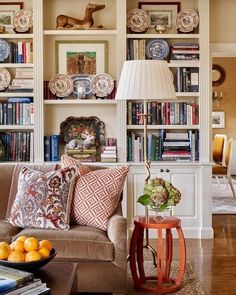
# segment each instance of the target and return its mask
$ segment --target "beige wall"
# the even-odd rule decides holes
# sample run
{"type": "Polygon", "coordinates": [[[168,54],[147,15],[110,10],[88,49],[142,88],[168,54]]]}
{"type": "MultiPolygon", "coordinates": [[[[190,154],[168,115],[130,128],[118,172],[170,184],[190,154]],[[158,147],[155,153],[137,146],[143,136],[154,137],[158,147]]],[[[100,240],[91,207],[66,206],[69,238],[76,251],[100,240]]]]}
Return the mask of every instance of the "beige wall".
{"type": "Polygon", "coordinates": [[[236,14],[235,16],[236,8],[236,0],[210,0],[210,42],[213,43],[236,43],[236,36],[235,32],[236,24],[236,14]]]}
{"type": "Polygon", "coordinates": [[[219,65],[223,67],[226,73],[226,77],[225,82],[221,85],[217,87],[213,88],[213,91],[222,91],[223,95],[223,100],[218,107],[213,103],[213,111],[225,111],[225,129],[213,129],[213,135],[217,133],[225,134],[229,137],[236,137],[236,85],[235,81],[236,77],[236,58],[213,58],[212,62],[219,65]]]}

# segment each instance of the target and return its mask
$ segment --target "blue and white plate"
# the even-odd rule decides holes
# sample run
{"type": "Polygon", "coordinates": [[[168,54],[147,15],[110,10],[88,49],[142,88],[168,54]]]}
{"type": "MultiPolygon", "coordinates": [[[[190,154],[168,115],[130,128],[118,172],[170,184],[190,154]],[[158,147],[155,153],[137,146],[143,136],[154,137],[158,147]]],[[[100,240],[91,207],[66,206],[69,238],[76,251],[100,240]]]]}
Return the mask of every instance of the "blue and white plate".
{"type": "Polygon", "coordinates": [[[4,62],[9,56],[10,52],[10,48],[9,44],[5,41],[6,40],[0,39],[0,62],[4,62]]]}
{"type": "Polygon", "coordinates": [[[167,58],[169,54],[169,50],[170,51],[168,43],[162,39],[153,39],[149,41],[148,42],[146,45],[146,54],[149,59],[162,60],[167,58]]]}
{"type": "Polygon", "coordinates": [[[81,95],[88,96],[92,94],[91,81],[91,77],[88,75],[76,75],[71,77],[73,82],[73,93],[77,96],[81,95]]]}

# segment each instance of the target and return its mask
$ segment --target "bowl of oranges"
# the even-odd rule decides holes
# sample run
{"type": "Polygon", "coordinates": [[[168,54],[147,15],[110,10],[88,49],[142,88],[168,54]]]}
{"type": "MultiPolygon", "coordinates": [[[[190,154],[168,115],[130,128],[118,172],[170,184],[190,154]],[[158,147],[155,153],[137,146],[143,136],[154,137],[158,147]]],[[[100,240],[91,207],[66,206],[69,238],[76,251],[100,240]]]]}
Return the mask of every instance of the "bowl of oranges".
{"type": "Polygon", "coordinates": [[[41,267],[45,265],[50,261],[56,256],[56,252],[53,246],[51,241],[47,240],[38,240],[37,238],[33,237],[19,236],[15,241],[10,244],[6,242],[0,242],[0,265],[11,267],[27,271],[32,271],[41,267]]]}

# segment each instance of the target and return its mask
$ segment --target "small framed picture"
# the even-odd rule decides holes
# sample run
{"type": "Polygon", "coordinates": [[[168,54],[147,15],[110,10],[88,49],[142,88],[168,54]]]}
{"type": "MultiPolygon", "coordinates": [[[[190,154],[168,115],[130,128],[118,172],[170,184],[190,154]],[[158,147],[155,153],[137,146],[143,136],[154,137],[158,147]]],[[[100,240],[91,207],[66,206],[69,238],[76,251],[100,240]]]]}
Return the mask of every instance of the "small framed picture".
{"type": "Polygon", "coordinates": [[[99,73],[103,73],[107,72],[108,58],[108,41],[100,41],[95,40],[91,41],[75,41],[61,40],[56,42],[56,69],[57,73],[71,75],[95,75],[99,73]]]}
{"type": "Polygon", "coordinates": [[[215,111],[217,112],[212,112],[212,128],[225,128],[225,112],[223,111],[215,111]]]}
{"type": "Polygon", "coordinates": [[[156,25],[165,25],[167,29],[173,32],[176,30],[175,25],[175,20],[176,16],[180,10],[180,2],[139,2],[139,8],[145,11],[146,11],[149,16],[150,20],[150,24],[149,28],[151,29],[155,28],[156,25]]]}
{"type": "Polygon", "coordinates": [[[23,8],[23,2],[0,2],[0,26],[4,26],[6,30],[6,32],[13,32],[13,17],[17,11],[18,13],[18,11],[23,8]]]}

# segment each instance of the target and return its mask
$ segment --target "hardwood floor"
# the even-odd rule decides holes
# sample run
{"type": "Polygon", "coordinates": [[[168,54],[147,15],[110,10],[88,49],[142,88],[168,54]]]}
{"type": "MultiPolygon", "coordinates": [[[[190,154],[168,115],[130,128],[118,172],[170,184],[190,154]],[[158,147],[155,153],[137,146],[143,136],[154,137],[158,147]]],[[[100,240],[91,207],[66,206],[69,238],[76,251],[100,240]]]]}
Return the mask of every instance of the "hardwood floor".
{"type": "MultiPolygon", "coordinates": [[[[196,275],[206,290],[209,294],[220,295],[224,294],[231,295],[236,295],[236,215],[213,215],[213,225],[215,236],[213,240],[206,240],[190,239],[186,240],[187,256],[187,260],[193,264],[196,275]]],[[[175,240],[174,245],[174,259],[178,259],[178,254],[176,250],[178,247],[175,240]]],[[[151,255],[149,253],[145,255],[145,259],[151,260],[151,255]]],[[[150,243],[154,248],[156,240],[151,240],[150,243]]]]}

